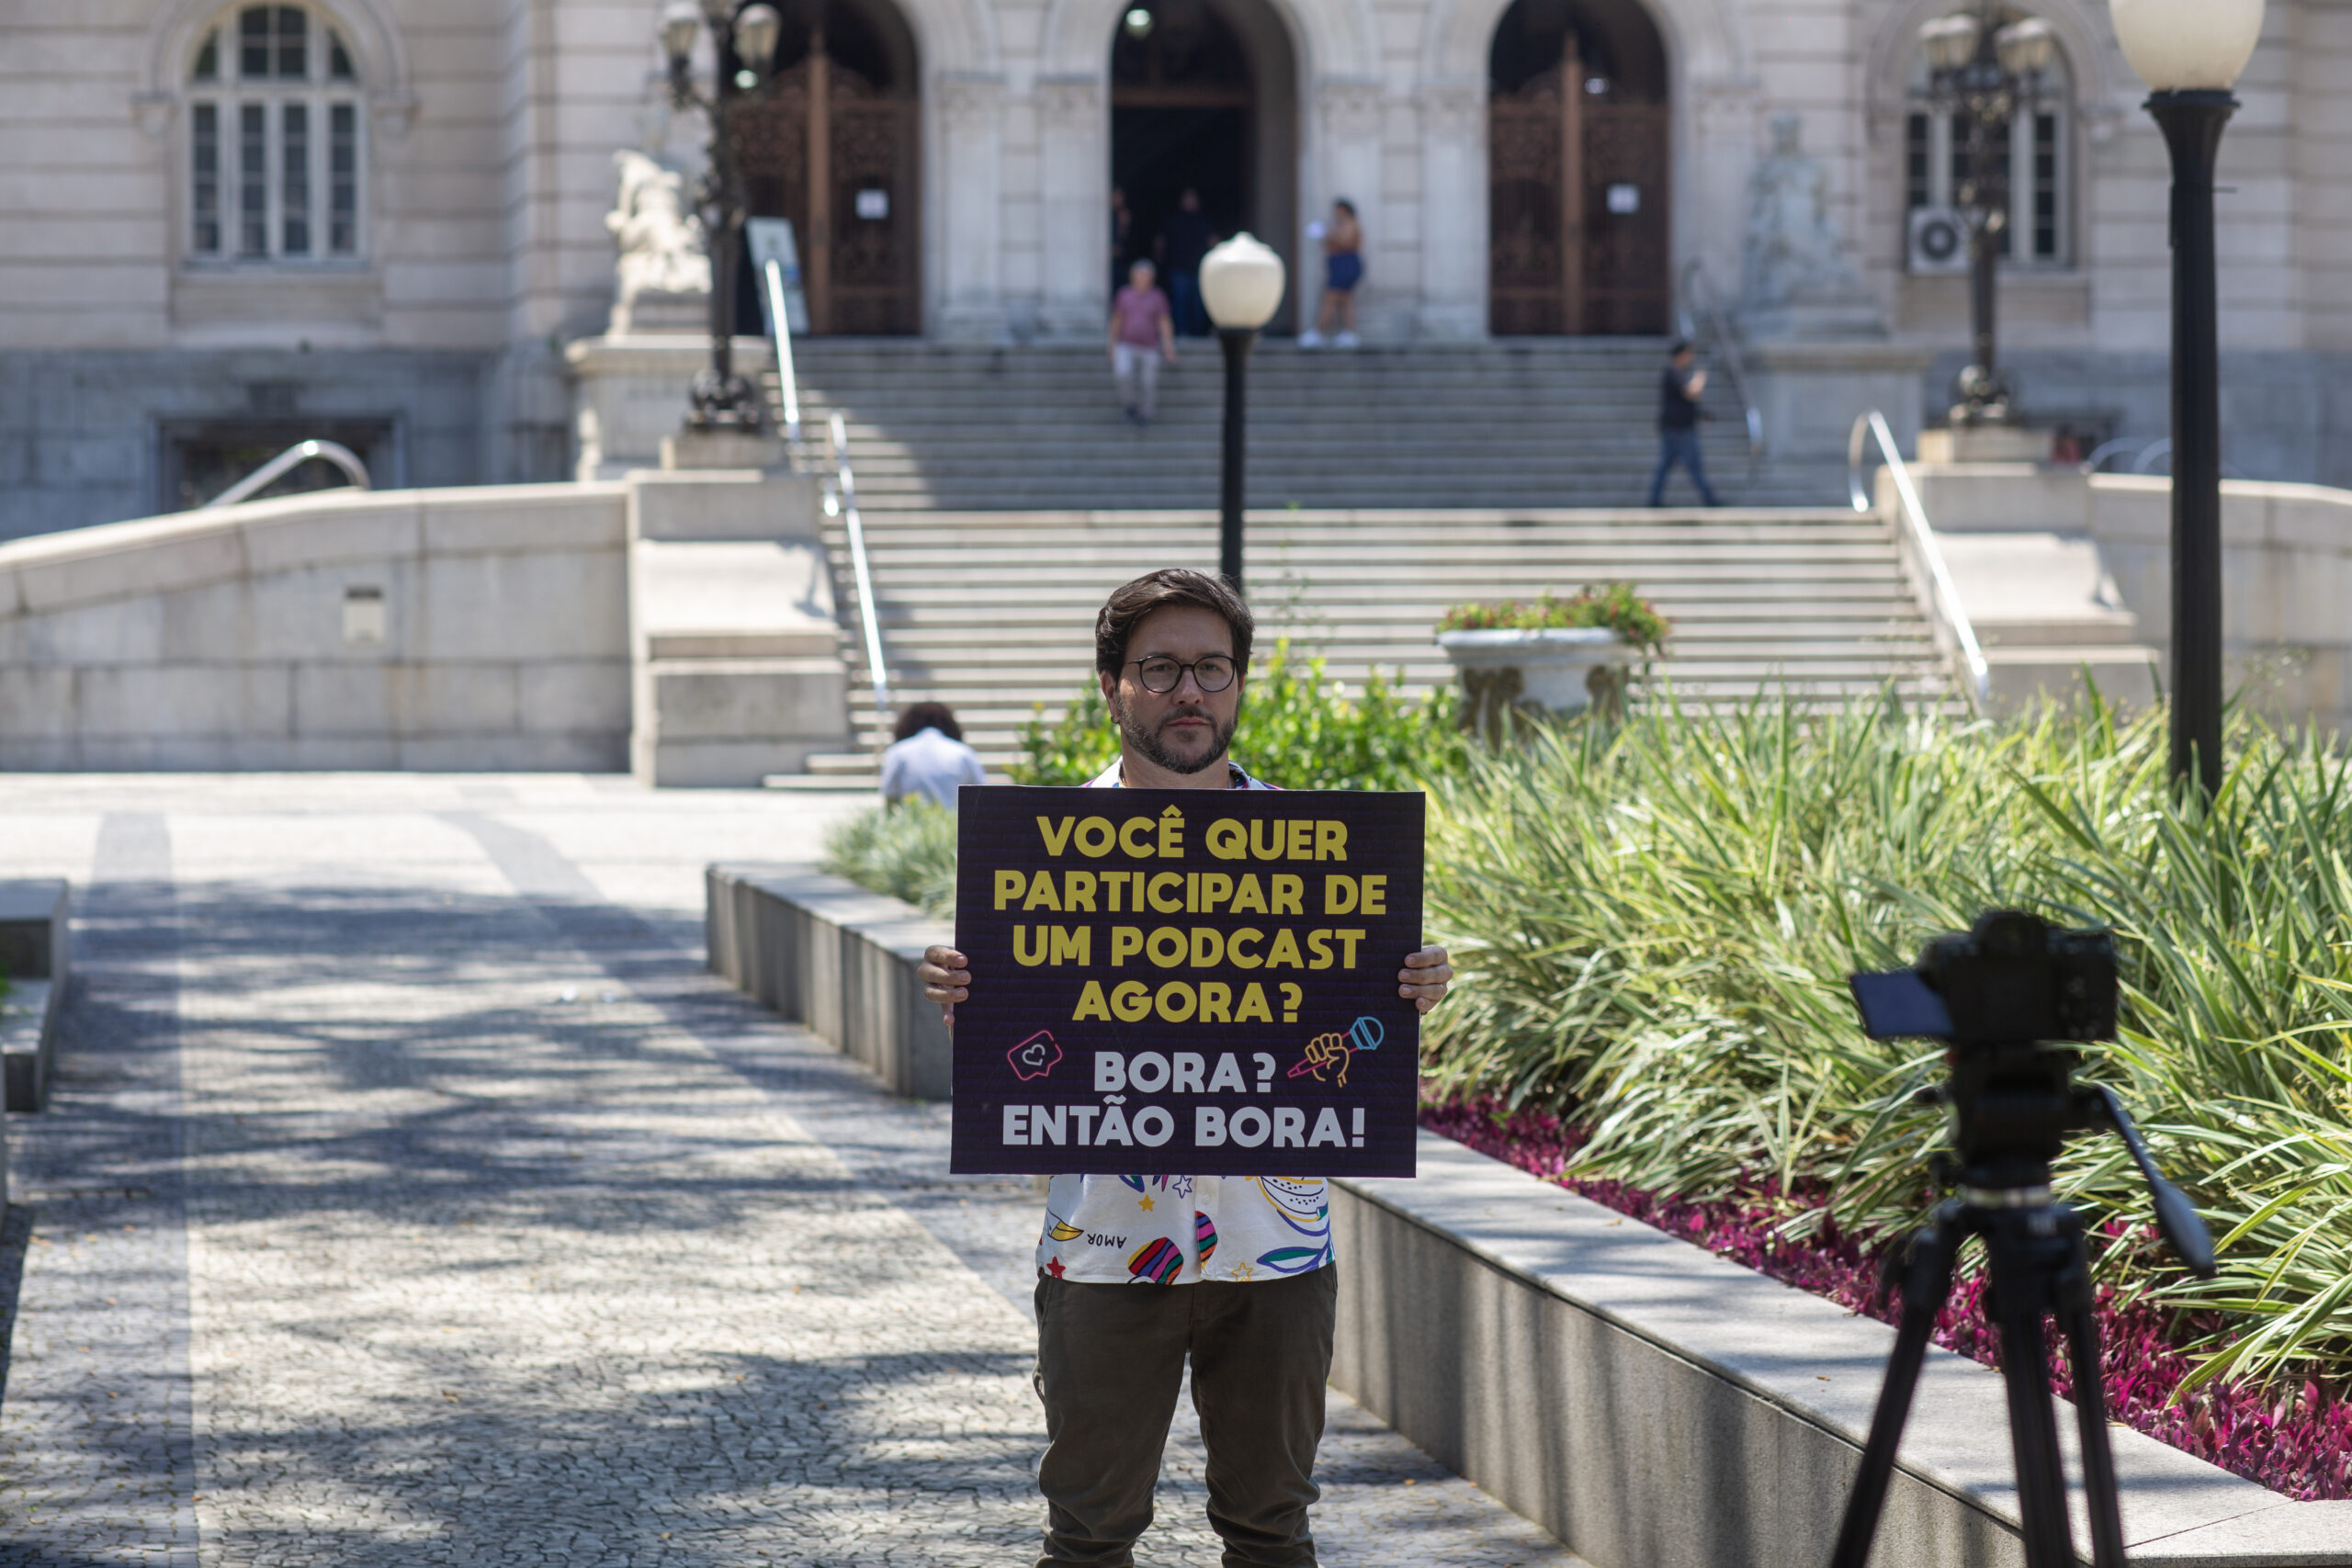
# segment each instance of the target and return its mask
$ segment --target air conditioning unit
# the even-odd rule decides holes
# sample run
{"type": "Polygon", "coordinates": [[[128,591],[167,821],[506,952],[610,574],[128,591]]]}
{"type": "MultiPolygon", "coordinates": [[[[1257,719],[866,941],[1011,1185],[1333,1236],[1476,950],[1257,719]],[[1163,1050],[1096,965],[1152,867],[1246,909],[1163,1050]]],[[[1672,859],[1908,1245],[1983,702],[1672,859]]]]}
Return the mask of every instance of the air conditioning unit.
{"type": "Polygon", "coordinates": [[[1913,208],[1908,214],[1907,271],[1915,275],[1944,275],[1967,273],[1971,265],[1969,227],[1965,217],[1954,208],[1931,206],[1913,208]]]}

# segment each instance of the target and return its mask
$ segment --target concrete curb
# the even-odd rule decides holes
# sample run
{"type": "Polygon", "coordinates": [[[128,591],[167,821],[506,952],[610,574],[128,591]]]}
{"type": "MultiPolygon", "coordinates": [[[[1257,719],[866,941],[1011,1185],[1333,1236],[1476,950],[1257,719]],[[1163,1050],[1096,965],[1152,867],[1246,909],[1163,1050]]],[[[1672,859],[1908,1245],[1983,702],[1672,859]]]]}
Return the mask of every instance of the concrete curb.
{"type": "MultiPolygon", "coordinates": [[[[1894,1337],[1892,1330],[1425,1132],[1415,1180],[1337,1180],[1332,1207],[1341,1298],[1332,1382],[1426,1451],[1548,1530],[1599,1568],[1778,1568],[1827,1561],[1894,1337]]],[[[951,940],[951,926],[839,879],[788,867],[713,866],[707,869],[709,967],[874,1067],[897,1092],[942,1099],[949,1091],[947,1035],[911,975],[923,945],[951,940]]],[[[1875,1568],[1984,1568],[2021,1563],[2003,1383],[1996,1373],[1939,1348],[1930,1351],[1872,1560],[1875,1568]]],[[[2123,1427],[2112,1429],[2132,1562],[2154,1568],[2352,1568],[2352,1503],[2296,1503],[2123,1427]]],[[[2075,1495],[2075,1540],[2086,1562],[2089,1529],[2075,1495]]],[[[2073,1466],[2072,1408],[2062,1406],[2062,1443],[2073,1466]]]]}
{"type": "Polygon", "coordinates": [[[0,1064],[4,1064],[6,1110],[35,1112],[44,1106],[51,1066],[53,1026],[70,980],[69,887],[62,878],[0,882],[0,971],[9,981],[9,993],[0,1003],[0,1064]]]}
{"type": "MultiPolygon", "coordinates": [[[[1426,1132],[1414,1181],[1337,1181],[1333,1228],[1342,1275],[1339,1348],[1331,1381],[1409,1438],[1603,1568],[1769,1568],[1828,1560],[1894,1332],[1426,1132]]],[[[2000,1376],[1949,1351],[1930,1350],[1871,1562],[1886,1568],[1964,1568],[2022,1562],[2000,1376]]],[[[2352,1503],[2296,1503],[2126,1428],[2112,1428],[2132,1562],[2171,1568],[2338,1568],[2352,1563],[2352,1503]]],[[[2062,1446],[2075,1465],[2071,1406],[2061,1405],[2062,1446]]],[[[2087,1562],[2087,1522],[2075,1494],[2075,1541],[2087,1562]]]]}
{"type": "Polygon", "coordinates": [[[951,1085],[950,1039],[935,1004],[926,1001],[913,973],[925,947],[952,941],[953,928],[902,902],[802,867],[713,865],[707,868],[707,933],[709,968],[872,1068],[894,1093],[923,1099],[947,1099],[951,1085]]]}

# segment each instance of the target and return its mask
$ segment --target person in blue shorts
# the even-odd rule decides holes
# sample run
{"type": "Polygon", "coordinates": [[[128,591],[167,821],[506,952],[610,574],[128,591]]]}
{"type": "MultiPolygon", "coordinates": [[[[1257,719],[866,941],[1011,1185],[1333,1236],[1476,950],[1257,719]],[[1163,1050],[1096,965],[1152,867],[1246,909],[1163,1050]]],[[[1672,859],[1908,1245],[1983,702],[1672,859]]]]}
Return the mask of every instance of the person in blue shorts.
{"type": "Polygon", "coordinates": [[[1331,220],[1312,226],[1325,251],[1326,277],[1316,327],[1300,335],[1299,344],[1304,348],[1322,347],[1329,333],[1331,345],[1345,350],[1359,346],[1354,295],[1363,275],[1362,227],[1353,203],[1341,197],[1334,201],[1331,220]]]}

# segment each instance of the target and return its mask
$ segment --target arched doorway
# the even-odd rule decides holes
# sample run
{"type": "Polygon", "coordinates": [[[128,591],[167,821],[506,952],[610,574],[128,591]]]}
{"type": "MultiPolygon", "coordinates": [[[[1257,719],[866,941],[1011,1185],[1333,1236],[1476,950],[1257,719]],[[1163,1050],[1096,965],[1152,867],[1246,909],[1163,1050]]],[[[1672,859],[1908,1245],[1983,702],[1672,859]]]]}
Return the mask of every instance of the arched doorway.
{"type": "Polygon", "coordinates": [[[1668,75],[1664,42],[1637,0],[1516,0],[1497,25],[1489,62],[1489,330],[1498,335],[1653,334],[1667,332],[1671,294],[1668,75]]]}
{"type": "MultiPolygon", "coordinates": [[[[1223,237],[1246,229],[1281,254],[1296,276],[1295,70],[1291,42],[1280,17],[1261,0],[1135,0],[1119,22],[1112,47],[1112,182],[1126,204],[1126,228],[1120,267],[1138,257],[1153,258],[1163,270],[1195,260],[1202,231],[1178,217],[1184,191],[1196,190],[1206,233],[1223,237]]],[[[1288,297],[1272,329],[1288,330],[1293,316],[1288,297]]]]}
{"type": "MultiPolygon", "coordinates": [[[[813,333],[824,334],[912,334],[922,331],[919,67],[911,31],[888,0],[804,0],[786,5],[772,89],[761,102],[741,107],[738,144],[751,213],[791,220],[813,333]]],[[[759,315],[749,266],[737,320],[757,321],[759,315]]]]}

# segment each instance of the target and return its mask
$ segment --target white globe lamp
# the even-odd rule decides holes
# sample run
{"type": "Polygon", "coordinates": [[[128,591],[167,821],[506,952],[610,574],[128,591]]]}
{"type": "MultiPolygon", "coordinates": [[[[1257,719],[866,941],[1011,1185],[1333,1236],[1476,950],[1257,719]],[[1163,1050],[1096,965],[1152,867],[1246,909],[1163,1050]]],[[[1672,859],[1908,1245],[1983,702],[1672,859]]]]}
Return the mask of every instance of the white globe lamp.
{"type": "Polygon", "coordinates": [[[2110,12],[2120,43],[2134,71],[2153,91],[2227,90],[2234,85],[2250,60],[2260,36],[2266,0],[2110,0],[2110,12]]]}
{"type": "Polygon", "coordinates": [[[1251,332],[1261,331],[1279,309],[1286,284],[1286,270],[1281,256],[1245,231],[1208,250],[1199,267],[1199,284],[1204,303],[1212,320],[1221,328],[1251,332]]]}

